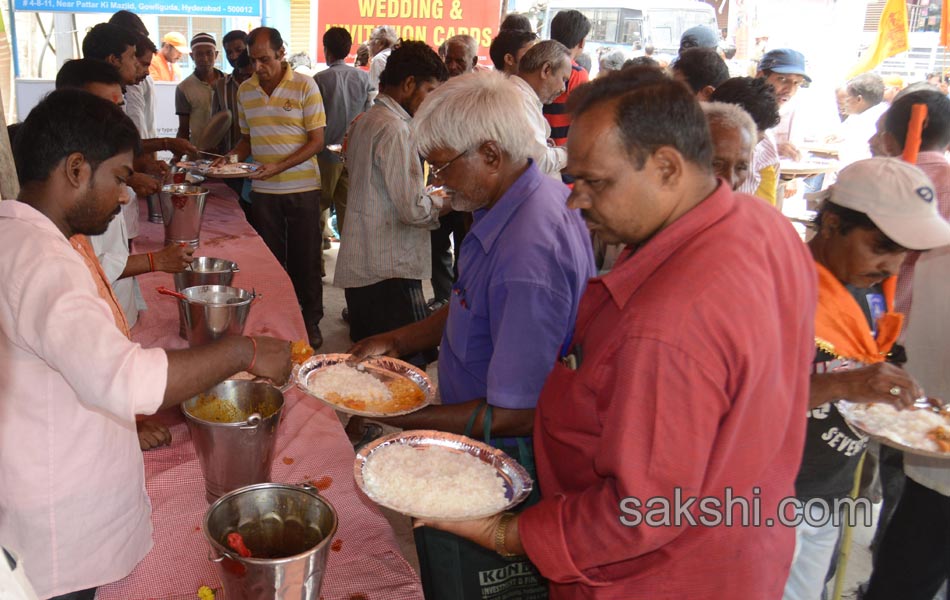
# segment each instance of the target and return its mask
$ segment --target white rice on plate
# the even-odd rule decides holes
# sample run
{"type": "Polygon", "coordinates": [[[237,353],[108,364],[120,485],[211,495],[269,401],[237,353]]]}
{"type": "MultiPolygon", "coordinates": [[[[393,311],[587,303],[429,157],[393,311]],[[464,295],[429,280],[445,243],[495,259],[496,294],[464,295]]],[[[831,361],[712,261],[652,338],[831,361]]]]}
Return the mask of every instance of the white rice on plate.
{"type": "Polygon", "coordinates": [[[929,410],[899,410],[889,403],[877,403],[861,405],[847,403],[846,408],[847,416],[860,428],[872,434],[888,438],[909,447],[932,451],[939,451],[939,446],[932,440],[927,435],[938,427],[949,427],[948,419],[929,410]]]}
{"type": "Polygon", "coordinates": [[[382,447],[372,453],[363,468],[363,478],[368,492],[378,502],[405,514],[434,518],[457,519],[494,514],[503,510],[508,503],[504,481],[492,466],[471,455],[438,446],[414,447],[402,444],[391,444],[382,447]]]}
{"type": "Polygon", "coordinates": [[[333,401],[335,397],[365,401],[369,405],[382,405],[392,401],[392,392],[384,383],[369,373],[359,370],[344,363],[338,363],[316,371],[308,378],[307,387],[315,396],[333,401]]]}

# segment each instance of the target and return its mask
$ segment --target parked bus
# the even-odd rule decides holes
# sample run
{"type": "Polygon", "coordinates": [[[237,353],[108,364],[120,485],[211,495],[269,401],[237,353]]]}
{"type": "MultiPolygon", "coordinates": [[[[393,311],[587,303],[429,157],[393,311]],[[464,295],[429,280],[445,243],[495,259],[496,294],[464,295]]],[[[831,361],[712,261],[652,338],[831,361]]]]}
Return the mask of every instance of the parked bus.
{"type": "Polygon", "coordinates": [[[596,74],[601,48],[619,48],[629,57],[633,56],[634,44],[638,43],[642,46],[653,45],[657,54],[675,55],[678,51],[680,37],[685,30],[697,25],[706,25],[718,31],[716,15],[712,6],[699,0],[592,0],[582,3],[577,0],[550,0],[545,17],[542,38],[550,38],[550,20],[561,10],[575,9],[584,14],[591,22],[591,31],[586,39],[585,50],[592,58],[592,75],[596,74]]]}

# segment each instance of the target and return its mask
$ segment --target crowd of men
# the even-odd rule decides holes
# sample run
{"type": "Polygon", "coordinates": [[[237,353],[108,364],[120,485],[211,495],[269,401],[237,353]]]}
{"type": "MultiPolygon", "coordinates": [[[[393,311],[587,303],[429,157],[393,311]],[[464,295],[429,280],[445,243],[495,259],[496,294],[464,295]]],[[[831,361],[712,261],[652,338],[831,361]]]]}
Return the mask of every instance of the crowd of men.
{"type": "MultiPolygon", "coordinates": [[[[517,510],[469,522],[419,522],[415,534],[427,598],[447,598],[445,579],[479,597],[479,570],[517,566],[523,577],[491,582],[496,592],[555,598],[820,598],[835,569],[842,527],[824,507],[850,495],[868,440],[847,425],[834,401],[888,402],[907,409],[922,395],[950,397],[943,346],[924,346],[903,324],[949,322],[943,303],[916,300],[913,289],[937,289],[949,273],[939,249],[950,245],[950,98],[926,84],[895,93],[887,104],[877,75],[861,75],[844,86],[848,149],[834,184],[811,181],[820,205],[807,244],[781,212],[780,157],[799,157],[787,104],[809,79],[803,54],[783,47],[764,53],[754,76],[731,77],[714,32],[691,28],[670,68],[605,56],[601,66],[618,67],[592,80],[578,62],[592,25],[581,12],[566,9],[553,17],[550,40],[539,40],[526,18],[507,17],[489,48],[494,70],[480,68],[476,40],[456,35],[438,51],[419,41],[399,41],[389,26],[373,30],[364,69],[347,64],[354,42],[344,28],[330,27],[322,37],[328,67],[313,77],[293,71],[280,32],[268,27],[228,33],[221,41],[231,73],[218,70],[218,41],[210,34],[167,34],[157,49],[139,18],[123,10],[86,33],[82,58],[63,65],[54,90],[11,132],[21,195],[0,203],[0,364],[17,368],[0,370],[0,489],[0,536],[0,543],[19,555],[40,598],[92,600],[97,587],[125,577],[152,547],[141,450],[169,441],[168,430],[136,418],[174,406],[242,369],[281,382],[290,372],[289,342],[266,337],[233,337],[188,350],[143,349],[129,334],[142,305],[134,277],[154,270],[181,271],[193,260],[190,249],[174,245],[154,254],[129,252],[137,230],[137,198],[153,193],[168,168],[154,153],[196,156],[201,149],[258,163],[258,171],[230,186],[248,219],[291,278],[312,346],[322,345],[322,257],[327,211],[335,211],[341,243],[333,284],[344,289],[354,356],[392,355],[423,366],[437,359],[441,403],[385,422],[404,429],[435,429],[482,438],[519,459],[536,481],[538,490],[517,510]],[[155,136],[153,78],[174,77],[176,61],[187,52],[196,68],[176,89],[177,137],[155,136]],[[902,161],[912,107],[928,107],[916,166],[902,161]],[[755,516],[736,523],[730,497],[757,503],[755,516]],[[781,515],[798,525],[772,524],[781,515]],[[429,278],[436,297],[422,293],[429,278]]],[[[931,599],[947,581],[950,559],[950,466],[916,456],[889,455],[882,447],[879,459],[885,499],[873,574],[863,597],[931,599]]],[[[353,418],[348,428],[358,438],[366,423],[353,418]]]]}

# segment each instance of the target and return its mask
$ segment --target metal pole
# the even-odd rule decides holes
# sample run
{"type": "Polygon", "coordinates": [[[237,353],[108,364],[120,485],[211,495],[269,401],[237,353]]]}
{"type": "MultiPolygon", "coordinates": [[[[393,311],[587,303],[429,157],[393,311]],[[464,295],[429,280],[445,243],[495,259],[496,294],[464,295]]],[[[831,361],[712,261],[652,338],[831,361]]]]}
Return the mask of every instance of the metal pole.
{"type": "Polygon", "coordinates": [[[75,29],[75,24],[74,15],[70,13],[54,13],[54,26],[53,30],[54,34],[57,71],[62,67],[65,62],[74,58],[73,30],[75,29]]]}
{"type": "Polygon", "coordinates": [[[14,77],[19,79],[20,73],[16,29],[15,12],[13,0],[8,0],[8,9],[10,17],[10,33],[14,71],[14,77]]]}

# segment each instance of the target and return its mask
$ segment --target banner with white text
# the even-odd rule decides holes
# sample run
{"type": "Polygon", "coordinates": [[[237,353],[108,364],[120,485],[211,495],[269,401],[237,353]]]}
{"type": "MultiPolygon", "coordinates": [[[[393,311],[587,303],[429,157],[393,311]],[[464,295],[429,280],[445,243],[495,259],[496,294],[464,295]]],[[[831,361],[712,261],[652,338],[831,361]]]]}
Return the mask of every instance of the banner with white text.
{"type": "Polygon", "coordinates": [[[479,43],[479,56],[483,64],[489,64],[488,51],[491,41],[497,33],[500,14],[500,0],[322,0],[318,7],[319,30],[318,47],[319,62],[325,61],[322,46],[319,39],[328,28],[338,26],[347,29],[353,37],[354,45],[351,52],[355,53],[357,46],[368,41],[373,28],[382,25],[392,26],[401,39],[425,41],[436,50],[446,39],[456,35],[469,34],[479,43]]]}

